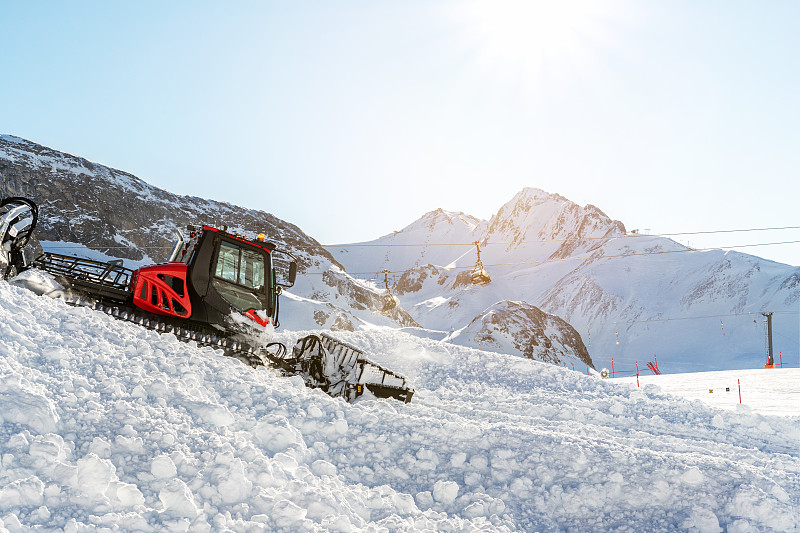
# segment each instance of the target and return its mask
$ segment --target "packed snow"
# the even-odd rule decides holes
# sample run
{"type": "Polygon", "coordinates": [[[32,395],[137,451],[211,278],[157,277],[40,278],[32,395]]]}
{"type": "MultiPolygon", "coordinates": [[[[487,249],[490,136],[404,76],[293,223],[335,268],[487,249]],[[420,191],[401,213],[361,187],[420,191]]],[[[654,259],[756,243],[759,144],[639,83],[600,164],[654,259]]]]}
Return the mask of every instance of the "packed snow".
{"type": "MultiPolygon", "coordinates": [[[[364,348],[373,360],[407,376],[417,391],[410,404],[364,397],[350,405],[266,368],[252,369],[209,348],[202,348],[109,317],[0,282],[0,531],[438,531],[797,531],[800,520],[800,419],[790,410],[765,416],[746,402],[721,409],[660,389],[656,377],[639,386],[508,355],[490,353],[381,327],[335,335],[364,348]]],[[[800,388],[797,371],[777,370],[758,379],[770,380],[779,372],[795,375],[785,402],[800,388]]],[[[282,330],[275,339],[290,344],[307,332],[282,330]]]]}
{"type": "Polygon", "coordinates": [[[638,376],[629,376],[616,380],[622,383],[642,385],[656,384],[665,392],[691,400],[699,400],[711,406],[726,409],[736,409],[740,403],[758,413],[771,415],[800,417],[800,369],[796,365],[786,368],[756,369],[704,372],[684,374],[653,375],[648,372],[638,376]]]}

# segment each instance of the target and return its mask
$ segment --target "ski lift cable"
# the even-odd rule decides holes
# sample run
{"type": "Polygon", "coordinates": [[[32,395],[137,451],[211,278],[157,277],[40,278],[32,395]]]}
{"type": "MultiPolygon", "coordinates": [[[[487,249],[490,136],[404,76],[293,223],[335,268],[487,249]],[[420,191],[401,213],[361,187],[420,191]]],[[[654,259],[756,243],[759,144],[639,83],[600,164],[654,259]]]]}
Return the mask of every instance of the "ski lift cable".
{"type": "MultiPolygon", "coordinates": [[[[559,262],[572,261],[580,261],[644,256],[669,254],[698,252],[718,250],[731,250],[743,248],[792,244],[800,243],[800,240],[749,244],[703,248],[689,248],[678,250],[669,250],[611,255],[572,257],[532,261],[486,264],[485,267],[534,265],[559,262]]],[[[472,266],[457,267],[448,265],[449,266],[436,266],[437,269],[448,270],[472,270],[472,266]]],[[[368,272],[348,272],[352,276],[363,276],[372,275],[374,271],[368,272]]],[[[401,274],[412,271],[414,269],[403,269],[405,270],[388,271],[393,274],[401,274]]],[[[306,274],[323,274],[323,272],[306,272],[306,274]]],[[[474,246],[473,242],[470,246],[474,246]]]]}
{"type": "MultiPolygon", "coordinates": [[[[595,322],[583,324],[571,324],[577,329],[585,329],[589,330],[600,326],[615,325],[628,325],[663,322],[706,319],[719,319],[723,317],[727,318],[732,317],[743,317],[760,315],[760,312],[748,312],[744,313],[737,313],[691,316],[647,319],[624,321],[602,322],[595,322]]],[[[788,311],[775,311],[774,315],[790,315],[788,316],[800,315],[800,312],[788,311]]]]}
{"type": "Polygon", "coordinates": [[[793,241],[788,241],[727,246],[703,248],[690,248],[679,250],[670,250],[612,255],[596,257],[588,256],[590,257],[566,258],[542,260],[538,261],[509,263],[502,263],[487,265],[491,267],[498,266],[509,266],[527,264],[532,264],[581,260],[597,259],[616,258],[636,256],[657,255],[680,253],[708,251],[717,250],[728,250],[751,247],[776,245],[795,244],[800,243],[800,239],[793,241]]]}
{"type": "MultiPolygon", "coordinates": [[[[704,248],[689,248],[685,249],[612,255],[599,257],[586,256],[582,257],[573,257],[509,263],[496,263],[483,266],[489,267],[510,266],[531,265],[569,261],[580,261],[594,259],[606,259],[626,257],[708,251],[715,250],[793,244],[800,243],[800,240],[779,242],[761,243],[704,248]]],[[[164,249],[166,248],[153,246],[149,247],[142,247],[124,246],[110,247],[102,246],[104,250],[137,248],[142,249],[164,249]]],[[[83,245],[73,246],[48,246],[47,249],[82,249],[87,247],[83,245]]],[[[456,267],[451,265],[436,267],[445,270],[469,270],[474,267],[456,267]]],[[[352,276],[372,276],[373,272],[347,272],[352,276]]],[[[387,271],[391,274],[401,274],[411,271],[411,268],[406,270],[387,271]]],[[[311,275],[316,274],[320,275],[324,272],[307,272],[304,274],[311,275]]],[[[453,244],[444,244],[440,243],[431,245],[453,246],[453,244]]],[[[473,242],[465,245],[472,247],[476,244],[473,242]]],[[[501,243],[484,243],[484,246],[491,244],[503,244],[501,243]]],[[[380,245],[384,246],[407,246],[405,245],[380,245]]],[[[545,241],[524,241],[528,242],[547,242],[545,241]]],[[[749,231],[747,230],[729,230],[733,231],[749,231]]],[[[460,246],[460,243],[455,245],[460,246]]]]}
{"type": "Polygon", "coordinates": [[[800,226],[786,226],[784,227],[754,228],[724,230],[720,230],[687,232],[666,233],[649,235],[650,236],[670,236],[691,235],[708,234],[727,233],[742,232],[765,231],[790,230],[791,229],[800,229],[800,226]]]}

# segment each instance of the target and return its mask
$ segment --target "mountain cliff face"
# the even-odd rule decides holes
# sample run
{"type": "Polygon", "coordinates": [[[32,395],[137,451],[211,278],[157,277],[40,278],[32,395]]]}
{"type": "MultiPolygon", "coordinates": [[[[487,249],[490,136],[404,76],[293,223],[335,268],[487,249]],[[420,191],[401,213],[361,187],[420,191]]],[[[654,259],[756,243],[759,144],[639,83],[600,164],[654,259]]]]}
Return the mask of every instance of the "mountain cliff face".
{"type": "MultiPolygon", "coordinates": [[[[560,196],[529,187],[519,192],[487,222],[459,213],[431,212],[402,230],[368,243],[406,246],[374,247],[328,247],[335,257],[349,269],[402,271],[394,288],[402,304],[423,327],[445,331],[472,327],[468,343],[476,347],[482,335],[484,311],[500,301],[512,301],[563,318],[580,334],[594,362],[610,368],[612,357],[617,368],[631,369],[657,356],[661,370],[672,372],[761,366],[765,359],[763,319],[761,312],[774,311],[773,323],[775,354],[797,354],[800,325],[797,320],[800,285],[800,269],[734,251],[694,251],[667,238],[627,233],[622,222],[613,220],[592,204],[582,207],[560,196]],[[475,240],[480,243],[482,260],[493,280],[489,286],[472,286],[467,278],[476,260],[475,240]]],[[[525,320],[526,307],[505,307],[504,321],[525,320]]],[[[492,330],[498,344],[502,346],[508,336],[492,330]]]]}
{"type": "Polygon", "coordinates": [[[298,282],[291,292],[305,301],[305,305],[286,305],[281,316],[282,322],[294,329],[311,328],[353,329],[365,320],[390,325],[418,325],[409,315],[400,309],[390,318],[373,313],[382,306],[380,294],[358,282],[345,273],[343,268],[319,243],[295,226],[268,213],[195,197],[177,195],[153,186],[130,174],[18,138],[0,135],[0,197],[27,196],[38,203],[41,217],[35,235],[45,248],[58,253],[77,254],[98,253],[102,256],[123,258],[131,266],[165,260],[171,250],[175,232],[197,224],[226,225],[230,231],[252,236],[264,231],[268,240],[298,257],[298,282]]]}

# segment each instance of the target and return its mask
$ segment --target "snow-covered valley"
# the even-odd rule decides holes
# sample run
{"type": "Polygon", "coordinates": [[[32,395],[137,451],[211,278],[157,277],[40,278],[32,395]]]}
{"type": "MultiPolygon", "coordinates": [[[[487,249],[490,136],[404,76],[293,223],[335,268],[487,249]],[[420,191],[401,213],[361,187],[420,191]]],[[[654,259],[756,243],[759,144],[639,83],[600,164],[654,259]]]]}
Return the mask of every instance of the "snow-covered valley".
{"type": "MultiPolygon", "coordinates": [[[[0,281],[0,531],[626,531],[797,531],[800,520],[800,419],[789,409],[780,416],[760,414],[746,404],[718,409],[659,390],[657,375],[641,387],[510,355],[496,354],[378,327],[336,335],[367,350],[372,358],[409,377],[417,391],[411,404],[363,398],[351,405],[303,386],[301,380],[283,378],[266,368],[254,370],[209,348],[199,348],[83,308],[70,307],[0,281]]],[[[783,405],[797,395],[798,370],[774,370],[793,375],[783,405]]],[[[276,339],[290,345],[305,332],[281,330],[276,339]]]]}

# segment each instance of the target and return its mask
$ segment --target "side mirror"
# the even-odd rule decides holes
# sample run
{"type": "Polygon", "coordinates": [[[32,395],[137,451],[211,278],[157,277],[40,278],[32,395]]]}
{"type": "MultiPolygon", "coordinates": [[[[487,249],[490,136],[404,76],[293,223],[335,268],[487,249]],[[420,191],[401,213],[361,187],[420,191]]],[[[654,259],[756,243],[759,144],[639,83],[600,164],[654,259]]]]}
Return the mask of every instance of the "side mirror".
{"type": "Polygon", "coordinates": [[[292,254],[283,250],[276,249],[272,251],[273,257],[278,253],[280,258],[276,261],[279,265],[278,269],[279,273],[277,277],[276,285],[285,288],[289,288],[293,286],[296,280],[297,272],[298,268],[297,263],[297,258],[292,254]],[[288,260],[285,260],[283,256],[288,256],[288,260]]]}

